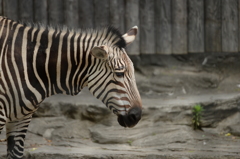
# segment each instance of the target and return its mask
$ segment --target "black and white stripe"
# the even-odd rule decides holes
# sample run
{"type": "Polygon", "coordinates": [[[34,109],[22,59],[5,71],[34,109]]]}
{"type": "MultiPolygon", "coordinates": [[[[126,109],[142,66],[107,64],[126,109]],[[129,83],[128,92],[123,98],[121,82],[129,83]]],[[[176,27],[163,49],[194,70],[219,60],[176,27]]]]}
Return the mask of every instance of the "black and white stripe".
{"type": "Polygon", "coordinates": [[[79,93],[83,87],[88,86],[93,95],[103,101],[109,109],[119,116],[119,125],[131,127],[135,125],[140,119],[139,115],[141,108],[141,100],[136,86],[132,63],[124,49],[127,44],[133,41],[137,32],[137,27],[133,28],[127,33],[122,36],[117,30],[111,27],[95,30],[81,31],[83,30],[75,31],[69,30],[65,28],[61,29],[41,26],[37,26],[25,25],[8,19],[4,17],[0,17],[0,132],[5,124],[6,125],[8,145],[8,158],[22,158],[24,149],[24,138],[33,113],[37,110],[38,106],[45,98],[58,93],[71,95],[75,95],[79,93]],[[138,117],[127,117],[133,114],[138,117]],[[135,110],[130,111],[131,107],[135,110]]]}

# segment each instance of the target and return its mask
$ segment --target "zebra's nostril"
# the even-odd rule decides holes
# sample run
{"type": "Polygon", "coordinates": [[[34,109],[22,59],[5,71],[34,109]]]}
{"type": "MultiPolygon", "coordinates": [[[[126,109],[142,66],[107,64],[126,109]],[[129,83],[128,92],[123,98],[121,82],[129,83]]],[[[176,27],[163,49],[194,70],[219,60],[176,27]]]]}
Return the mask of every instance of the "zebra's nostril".
{"type": "Polygon", "coordinates": [[[128,117],[128,118],[130,122],[134,122],[138,120],[137,119],[135,115],[136,114],[130,114],[128,117]]]}
{"type": "Polygon", "coordinates": [[[136,120],[140,120],[141,118],[142,113],[142,109],[138,107],[134,107],[130,109],[128,113],[128,117],[129,116],[134,119],[136,120]]]}
{"type": "Polygon", "coordinates": [[[126,127],[127,127],[126,123],[124,121],[124,116],[120,115],[118,117],[118,122],[121,126],[126,127]]]}
{"type": "Polygon", "coordinates": [[[138,123],[141,118],[142,111],[141,108],[135,107],[134,107],[130,109],[127,115],[118,115],[118,121],[121,126],[126,127],[133,127],[138,123]]]}
{"type": "Polygon", "coordinates": [[[125,123],[128,123],[128,126],[131,127],[135,126],[141,118],[142,110],[140,107],[134,107],[130,109],[127,116],[128,122],[125,123]]]}

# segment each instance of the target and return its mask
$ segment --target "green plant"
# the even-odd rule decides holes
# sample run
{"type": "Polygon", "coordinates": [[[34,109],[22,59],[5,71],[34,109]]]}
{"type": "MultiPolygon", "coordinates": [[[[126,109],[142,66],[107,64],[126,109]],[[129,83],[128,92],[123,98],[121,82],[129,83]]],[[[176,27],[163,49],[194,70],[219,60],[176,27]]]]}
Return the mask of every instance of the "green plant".
{"type": "Polygon", "coordinates": [[[127,142],[131,147],[132,145],[133,140],[132,142],[132,140],[128,140],[127,142]]]}
{"type": "Polygon", "coordinates": [[[194,106],[192,110],[193,117],[192,121],[194,130],[198,129],[201,130],[202,130],[201,126],[201,122],[202,114],[204,110],[202,106],[199,104],[198,104],[194,106]]]}

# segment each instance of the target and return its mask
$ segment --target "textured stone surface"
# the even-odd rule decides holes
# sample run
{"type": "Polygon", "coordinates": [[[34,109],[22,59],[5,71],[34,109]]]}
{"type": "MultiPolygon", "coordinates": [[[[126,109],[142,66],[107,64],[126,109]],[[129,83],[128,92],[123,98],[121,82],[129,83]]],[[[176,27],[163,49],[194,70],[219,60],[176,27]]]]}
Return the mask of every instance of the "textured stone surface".
{"type": "MultiPolygon", "coordinates": [[[[121,159],[126,158],[142,158],[146,159],[163,158],[169,159],[186,158],[199,158],[228,159],[240,157],[239,150],[240,145],[239,126],[239,112],[231,113],[227,113],[238,108],[239,95],[225,100],[221,100],[209,101],[202,104],[205,109],[208,113],[204,113],[203,120],[203,131],[193,131],[191,124],[191,113],[192,105],[186,104],[175,106],[169,106],[169,105],[157,107],[151,106],[146,106],[142,119],[138,125],[132,129],[119,127],[115,115],[110,114],[107,118],[108,122],[104,121],[98,122],[93,121],[86,118],[69,118],[68,114],[60,117],[42,117],[34,118],[31,123],[26,141],[26,158],[33,158],[37,159],[48,158],[109,158],[113,157],[121,159]],[[208,109],[211,105],[215,109],[208,109]],[[230,133],[230,136],[225,134],[230,133]]],[[[4,154],[6,143],[0,143],[0,154],[4,154]]],[[[99,105],[99,112],[105,112],[108,108],[103,108],[99,105]]],[[[58,103],[54,100],[51,104],[53,106],[58,103]]],[[[77,109],[81,112],[74,112],[77,114],[81,114],[83,110],[77,109]]]]}
{"type": "MultiPolygon", "coordinates": [[[[92,97],[88,91],[84,90],[79,96],[71,97],[60,95],[54,96],[46,100],[40,107],[30,125],[26,140],[25,158],[34,159],[65,159],[70,158],[91,159],[96,158],[107,159],[111,158],[118,159],[188,159],[240,159],[240,97],[238,84],[239,84],[240,75],[235,68],[240,64],[233,62],[239,58],[228,57],[214,58],[209,57],[204,66],[195,64],[204,61],[205,57],[199,57],[195,59],[183,56],[175,58],[159,58],[163,60],[156,65],[147,65],[141,68],[142,73],[137,73],[137,80],[142,97],[144,106],[142,118],[138,125],[133,128],[126,128],[120,127],[117,121],[117,117],[110,112],[101,102],[92,97]],[[203,131],[192,129],[192,107],[196,104],[201,104],[204,109],[202,119],[203,131]],[[204,86],[199,84],[199,81],[203,81],[204,86]],[[229,67],[222,67],[225,65],[229,67]],[[217,62],[220,61],[221,65],[217,62]]],[[[6,158],[6,142],[0,142],[0,159],[6,158]]],[[[0,139],[5,138],[5,130],[0,136],[0,139]]]]}

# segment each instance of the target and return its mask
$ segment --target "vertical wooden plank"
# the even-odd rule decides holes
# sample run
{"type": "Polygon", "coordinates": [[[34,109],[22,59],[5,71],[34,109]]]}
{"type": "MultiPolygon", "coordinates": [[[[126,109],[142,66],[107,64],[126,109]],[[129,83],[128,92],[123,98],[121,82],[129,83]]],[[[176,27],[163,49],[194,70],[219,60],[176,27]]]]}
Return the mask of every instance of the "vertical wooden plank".
{"type": "Polygon", "coordinates": [[[33,22],[33,1],[31,0],[20,0],[19,3],[19,19],[26,22],[33,22]]]}
{"type": "Polygon", "coordinates": [[[221,52],[222,50],[222,42],[221,37],[222,39],[221,32],[221,8],[222,10],[221,3],[223,1],[219,0],[205,0],[205,22],[205,51],[208,52],[221,52]]]}
{"type": "MultiPolygon", "coordinates": [[[[240,0],[238,0],[238,26],[240,26],[240,0]]],[[[238,43],[238,50],[240,53],[240,28],[238,31],[238,40],[239,38],[238,43]]]]}
{"type": "Polygon", "coordinates": [[[94,5],[93,0],[78,0],[78,10],[79,20],[79,24],[78,24],[80,28],[93,28],[94,26],[94,5]]]}
{"type": "Polygon", "coordinates": [[[189,11],[188,16],[188,52],[193,53],[197,53],[204,52],[204,12],[204,1],[202,0],[188,0],[188,7],[189,11]]]}
{"type": "Polygon", "coordinates": [[[3,0],[0,0],[0,15],[3,15],[3,0]]]}
{"type": "Polygon", "coordinates": [[[126,29],[125,31],[125,0],[118,0],[119,8],[119,12],[120,18],[119,16],[120,22],[119,27],[118,27],[121,33],[125,33],[126,29]]]}
{"type": "MultiPolygon", "coordinates": [[[[125,32],[134,26],[136,26],[140,27],[139,16],[139,0],[127,0],[125,6],[125,32]]],[[[140,36],[141,30],[139,30],[136,38],[134,42],[128,46],[127,45],[127,50],[128,54],[133,55],[139,55],[140,53],[140,36]]]]}
{"type": "Polygon", "coordinates": [[[100,0],[94,0],[94,19],[95,27],[98,28],[105,27],[109,25],[110,25],[109,22],[109,0],[104,0],[98,1],[100,0]]]}
{"type": "Polygon", "coordinates": [[[64,24],[70,27],[71,28],[77,28],[78,26],[78,1],[76,0],[64,0],[64,24]]]}
{"type": "Polygon", "coordinates": [[[48,19],[47,4],[47,0],[43,0],[39,1],[40,0],[34,0],[33,4],[34,6],[34,20],[35,22],[39,22],[43,24],[47,24],[48,23],[48,19]]]}
{"type": "Polygon", "coordinates": [[[171,54],[172,52],[172,29],[171,31],[172,26],[171,22],[172,18],[171,19],[172,14],[171,7],[171,0],[155,0],[155,13],[156,17],[155,17],[156,35],[156,53],[161,54],[171,54]]]}
{"type": "Polygon", "coordinates": [[[115,27],[119,29],[121,33],[122,31],[122,34],[124,30],[125,32],[124,23],[124,0],[112,0],[108,1],[110,2],[109,6],[110,12],[110,24],[115,27]]]}
{"type": "Polygon", "coordinates": [[[48,0],[48,20],[49,24],[58,25],[63,25],[64,21],[63,10],[64,9],[63,4],[63,0],[48,0]]]}
{"type": "Polygon", "coordinates": [[[140,39],[140,49],[141,53],[146,54],[154,54],[156,51],[155,46],[155,37],[154,18],[154,0],[140,0],[140,28],[141,32],[140,39]]]}
{"type": "Polygon", "coordinates": [[[187,52],[187,0],[172,0],[172,25],[173,23],[172,30],[172,52],[175,54],[186,54],[187,52]]]}
{"type": "Polygon", "coordinates": [[[19,19],[18,14],[19,16],[18,11],[18,0],[3,0],[3,4],[4,8],[3,12],[4,16],[8,17],[9,18],[14,20],[18,20],[19,19]]]}
{"type": "Polygon", "coordinates": [[[222,3],[222,42],[222,51],[225,52],[238,52],[238,13],[238,0],[223,0],[222,3]]]}

